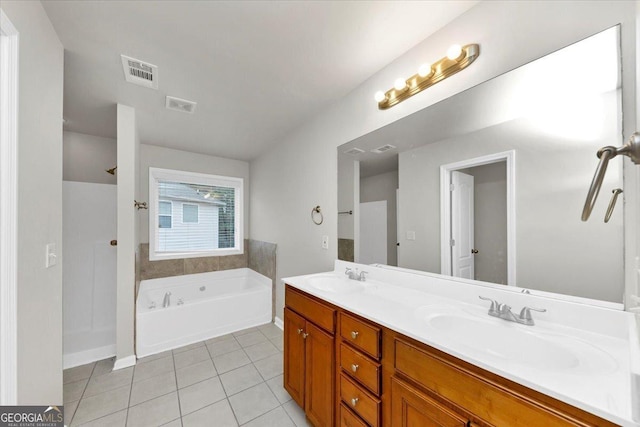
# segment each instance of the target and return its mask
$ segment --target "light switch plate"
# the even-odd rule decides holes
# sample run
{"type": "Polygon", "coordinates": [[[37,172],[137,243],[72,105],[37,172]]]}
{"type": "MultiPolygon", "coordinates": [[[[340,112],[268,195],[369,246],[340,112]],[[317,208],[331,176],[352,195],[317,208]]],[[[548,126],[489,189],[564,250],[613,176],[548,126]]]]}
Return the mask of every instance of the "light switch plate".
{"type": "Polygon", "coordinates": [[[329,248],[329,236],[324,235],[323,237],[322,235],[322,248],[326,250],[329,248]]]}
{"type": "Polygon", "coordinates": [[[45,264],[46,268],[54,267],[57,263],[56,245],[55,243],[51,243],[46,245],[46,259],[45,264]]]}

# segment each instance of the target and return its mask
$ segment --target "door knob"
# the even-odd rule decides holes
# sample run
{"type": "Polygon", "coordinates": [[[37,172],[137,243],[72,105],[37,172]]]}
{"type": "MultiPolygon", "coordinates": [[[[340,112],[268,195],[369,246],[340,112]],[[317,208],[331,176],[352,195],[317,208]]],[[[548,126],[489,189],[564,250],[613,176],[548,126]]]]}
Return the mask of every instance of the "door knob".
{"type": "Polygon", "coordinates": [[[478,254],[479,251],[476,249],[471,249],[471,253],[474,254],[478,254]]]}
{"type": "Polygon", "coordinates": [[[110,243],[111,246],[117,246],[117,240],[113,239],[115,240],[111,240],[110,243]]]}

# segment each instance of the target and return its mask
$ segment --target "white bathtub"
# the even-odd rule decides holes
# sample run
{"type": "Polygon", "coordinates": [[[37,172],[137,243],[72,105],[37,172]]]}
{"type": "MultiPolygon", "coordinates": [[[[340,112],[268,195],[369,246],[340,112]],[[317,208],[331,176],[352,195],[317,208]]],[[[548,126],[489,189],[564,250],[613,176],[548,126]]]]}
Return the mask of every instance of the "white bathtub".
{"type": "Polygon", "coordinates": [[[248,268],[241,268],[216,272],[194,274],[141,281],[136,304],[136,352],[138,358],[161,352],[254,326],[270,322],[272,315],[272,283],[270,279],[248,268]],[[169,307],[163,308],[163,299],[167,292],[171,293],[169,307]]]}

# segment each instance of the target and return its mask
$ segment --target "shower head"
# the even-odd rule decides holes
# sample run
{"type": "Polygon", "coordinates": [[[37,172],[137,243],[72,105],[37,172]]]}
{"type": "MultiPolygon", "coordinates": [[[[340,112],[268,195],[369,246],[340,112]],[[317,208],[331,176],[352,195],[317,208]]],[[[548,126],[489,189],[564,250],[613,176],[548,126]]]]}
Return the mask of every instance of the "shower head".
{"type": "Polygon", "coordinates": [[[115,175],[115,172],[117,168],[117,166],[114,167],[110,169],[106,169],[105,171],[110,174],[113,175],[115,175]]]}

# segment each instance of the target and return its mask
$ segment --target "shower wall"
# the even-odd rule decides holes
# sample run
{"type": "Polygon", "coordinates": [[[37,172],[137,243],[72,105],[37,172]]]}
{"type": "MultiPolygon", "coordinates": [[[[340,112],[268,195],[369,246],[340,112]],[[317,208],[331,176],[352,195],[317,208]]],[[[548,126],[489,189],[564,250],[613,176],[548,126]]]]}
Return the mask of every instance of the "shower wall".
{"type": "Polygon", "coordinates": [[[67,181],[63,181],[63,363],[64,369],[115,355],[116,297],[116,246],[111,246],[110,241],[116,237],[116,185],[67,181]]]}

